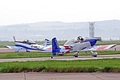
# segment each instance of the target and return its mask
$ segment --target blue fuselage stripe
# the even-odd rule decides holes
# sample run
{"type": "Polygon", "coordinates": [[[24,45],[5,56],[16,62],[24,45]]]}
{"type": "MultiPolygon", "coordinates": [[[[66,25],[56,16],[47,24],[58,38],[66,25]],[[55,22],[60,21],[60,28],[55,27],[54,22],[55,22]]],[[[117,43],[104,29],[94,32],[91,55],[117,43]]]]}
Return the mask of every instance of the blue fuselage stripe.
{"type": "Polygon", "coordinates": [[[21,45],[14,45],[20,47],[27,49],[34,50],[38,50],[45,51],[38,48],[34,48],[21,45]]]}

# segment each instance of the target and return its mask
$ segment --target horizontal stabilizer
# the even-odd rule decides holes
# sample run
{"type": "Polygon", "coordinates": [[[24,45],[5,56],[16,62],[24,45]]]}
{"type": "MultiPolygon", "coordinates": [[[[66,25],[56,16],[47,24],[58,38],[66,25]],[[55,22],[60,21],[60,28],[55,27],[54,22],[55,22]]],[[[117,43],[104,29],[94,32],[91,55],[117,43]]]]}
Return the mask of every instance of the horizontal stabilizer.
{"type": "Polygon", "coordinates": [[[11,46],[5,46],[6,48],[13,49],[18,49],[23,47],[11,46]]]}

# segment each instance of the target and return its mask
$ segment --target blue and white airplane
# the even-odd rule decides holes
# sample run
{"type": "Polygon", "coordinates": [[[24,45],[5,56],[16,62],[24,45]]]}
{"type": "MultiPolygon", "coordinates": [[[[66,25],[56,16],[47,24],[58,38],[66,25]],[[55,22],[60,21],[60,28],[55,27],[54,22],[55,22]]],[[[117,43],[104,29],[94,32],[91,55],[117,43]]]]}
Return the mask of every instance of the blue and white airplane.
{"type": "Polygon", "coordinates": [[[21,50],[26,50],[26,52],[30,52],[30,50],[36,50],[46,52],[48,52],[48,50],[46,50],[46,47],[50,46],[50,41],[47,39],[46,38],[43,45],[40,45],[33,41],[28,40],[24,41],[16,41],[15,37],[13,37],[15,45],[16,46],[4,46],[10,49],[15,49],[15,52],[19,52],[21,50]]]}
{"type": "Polygon", "coordinates": [[[78,53],[81,51],[91,51],[93,57],[97,57],[97,52],[93,52],[93,51],[100,50],[104,50],[109,49],[115,46],[116,46],[116,44],[106,45],[95,46],[96,43],[98,39],[94,38],[84,40],[80,35],[77,39],[77,40],[72,39],[68,41],[63,45],[65,46],[59,46],[56,38],[53,38],[52,41],[52,57],[50,58],[53,58],[53,56],[58,55],[63,55],[70,52],[75,52],[74,57],[78,57],[78,53]]]}

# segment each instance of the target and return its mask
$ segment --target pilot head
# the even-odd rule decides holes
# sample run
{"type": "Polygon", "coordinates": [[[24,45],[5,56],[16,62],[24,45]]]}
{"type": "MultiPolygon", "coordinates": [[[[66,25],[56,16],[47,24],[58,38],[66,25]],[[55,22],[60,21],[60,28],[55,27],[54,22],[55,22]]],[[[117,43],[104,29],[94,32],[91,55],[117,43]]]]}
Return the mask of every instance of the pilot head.
{"type": "Polygon", "coordinates": [[[78,36],[77,39],[79,42],[83,42],[85,40],[80,36],[78,36]]]}

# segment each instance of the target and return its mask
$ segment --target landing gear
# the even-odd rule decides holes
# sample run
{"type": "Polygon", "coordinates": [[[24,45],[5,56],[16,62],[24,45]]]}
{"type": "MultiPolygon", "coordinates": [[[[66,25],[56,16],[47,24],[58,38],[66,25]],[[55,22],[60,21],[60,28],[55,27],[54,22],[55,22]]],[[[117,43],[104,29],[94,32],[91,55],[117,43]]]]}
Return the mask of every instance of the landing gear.
{"type": "Polygon", "coordinates": [[[30,52],[27,48],[26,51],[26,52],[30,52]]]}
{"type": "Polygon", "coordinates": [[[15,52],[19,52],[21,49],[22,48],[18,48],[15,52]]]}
{"type": "Polygon", "coordinates": [[[78,53],[80,52],[77,52],[72,56],[77,57],[78,57],[78,53]]]}
{"type": "Polygon", "coordinates": [[[95,57],[97,57],[97,54],[99,53],[91,51],[92,52],[92,56],[95,57]]]}
{"type": "Polygon", "coordinates": [[[54,56],[51,56],[51,60],[53,57],[54,56]]]}

